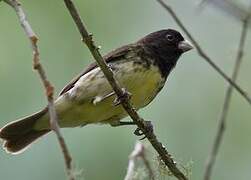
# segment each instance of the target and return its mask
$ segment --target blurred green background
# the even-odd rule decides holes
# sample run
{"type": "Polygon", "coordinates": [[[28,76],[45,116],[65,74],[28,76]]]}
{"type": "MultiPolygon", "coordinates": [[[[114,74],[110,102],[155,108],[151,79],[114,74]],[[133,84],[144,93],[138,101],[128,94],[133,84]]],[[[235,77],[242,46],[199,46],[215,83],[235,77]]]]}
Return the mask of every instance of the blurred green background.
{"type": "MultiPolygon", "coordinates": [[[[146,119],[153,121],[156,133],[160,139],[179,163],[185,164],[192,160],[192,179],[197,180],[201,179],[203,174],[205,161],[209,152],[214,138],[227,84],[206,62],[197,55],[195,51],[191,51],[182,57],[174,71],[169,77],[168,85],[164,87],[156,99],[146,108],[141,110],[140,114],[146,119]]],[[[37,111],[46,105],[46,101],[43,89],[36,73],[31,70],[31,51],[27,40],[17,20],[16,15],[10,7],[2,2],[0,6],[0,80],[1,84],[0,95],[0,127],[11,121],[37,111]]],[[[51,1],[47,0],[39,1],[21,0],[29,20],[40,39],[39,44],[41,55],[41,60],[51,81],[55,86],[57,92],[87,65],[92,61],[90,54],[85,46],[81,43],[79,34],[62,1],[58,0],[51,1]]],[[[97,44],[102,46],[101,52],[104,54],[121,45],[133,42],[148,33],[165,28],[174,28],[180,30],[167,13],[153,0],[104,0],[74,0],[90,32],[94,34],[97,44]]],[[[63,134],[73,157],[76,168],[83,169],[84,178],[90,180],[109,179],[113,180],[123,179],[127,169],[128,157],[137,139],[133,134],[134,127],[112,128],[110,126],[90,125],[83,128],[64,129],[63,134]]],[[[170,0],[169,2],[188,28],[215,61],[227,74],[231,74],[241,30],[241,23],[211,7],[207,7],[201,14],[197,11],[199,0],[181,1],[170,0]]],[[[214,170],[213,180],[234,179],[246,180],[251,178],[251,143],[250,139],[251,129],[251,110],[249,105],[238,93],[234,92],[227,125],[227,129],[214,170]]],[[[17,156],[6,154],[4,150],[0,148],[0,179],[7,180],[45,180],[65,179],[63,158],[54,134],[50,134],[36,142],[31,148],[17,156]]],[[[249,32],[238,83],[251,94],[250,70],[251,66],[251,36],[249,32]]],[[[246,4],[248,0],[239,2],[246,4]]],[[[153,150],[149,146],[149,151],[153,150]]]]}

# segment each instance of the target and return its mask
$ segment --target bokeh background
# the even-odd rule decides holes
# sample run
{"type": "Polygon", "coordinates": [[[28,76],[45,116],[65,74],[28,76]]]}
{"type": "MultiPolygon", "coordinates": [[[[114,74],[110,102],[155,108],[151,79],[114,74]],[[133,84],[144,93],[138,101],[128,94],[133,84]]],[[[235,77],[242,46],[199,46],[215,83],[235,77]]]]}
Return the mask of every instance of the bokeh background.
{"type": "MultiPolygon", "coordinates": [[[[169,78],[168,83],[153,102],[147,107],[141,110],[140,114],[146,119],[153,121],[156,133],[160,139],[174,156],[178,163],[185,164],[192,161],[192,179],[197,180],[201,179],[204,171],[204,164],[211,147],[214,138],[227,84],[194,50],[183,56],[169,78]]],[[[0,80],[1,84],[0,93],[0,127],[11,121],[37,111],[46,105],[46,100],[43,89],[37,75],[31,68],[31,51],[27,40],[17,20],[16,15],[9,6],[1,1],[0,6],[0,80]]],[[[51,81],[55,86],[57,93],[70,80],[92,61],[90,54],[85,46],[81,43],[79,35],[74,24],[61,0],[47,0],[39,1],[21,0],[27,13],[29,20],[40,39],[39,44],[41,55],[41,60],[51,81]]],[[[74,0],[90,32],[94,34],[97,44],[102,46],[101,52],[104,54],[121,45],[133,42],[148,33],[165,28],[174,28],[180,30],[175,23],[160,5],[153,0],[104,0],[74,0]]],[[[133,134],[134,127],[112,128],[110,126],[90,125],[83,128],[64,129],[63,133],[74,160],[75,167],[83,170],[84,179],[96,180],[105,179],[113,180],[123,179],[127,169],[128,157],[137,139],[133,134]]],[[[236,54],[241,28],[241,23],[222,12],[210,6],[199,12],[198,7],[199,0],[180,1],[168,0],[190,31],[214,60],[227,74],[231,74],[236,54]]],[[[213,174],[213,180],[234,179],[246,180],[251,178],[251,143],[250,139],[251,131],[251,110],[249,105],[238,93],[234,92],[227,124],[227,128],[213,174]]],[[[16,156],[6,154],[4,150],[0,148],[0,179],[7,180],[45,180],[65,179],[63,158],[54,134],[50,134],[41,139],[25,152],[16,156]]],[[[251,31],[248,35],[241,71],[237,82],[251,95],[251,60],[251,31]]],[[[238,1],[246,7],[248,0],[238,1]]],[[[150,145],[148,151],[153,151],[150,145]]],[[[149,155],[150,159],[155,157],[149,155]]]]}

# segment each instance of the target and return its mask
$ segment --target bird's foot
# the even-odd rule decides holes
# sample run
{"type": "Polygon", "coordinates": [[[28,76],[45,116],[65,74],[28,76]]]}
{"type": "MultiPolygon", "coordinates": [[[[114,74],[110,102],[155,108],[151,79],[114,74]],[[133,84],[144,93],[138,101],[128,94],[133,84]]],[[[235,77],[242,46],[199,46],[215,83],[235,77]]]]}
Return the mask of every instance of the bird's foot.
{"type": "MultiPolygon", "coordinates": [[[[151,121],[144,121],[146,129],[146,133],[152,133],[153,131],[153,123],[152,125],[151,121]]],[[[143,131],[139,128],[137,128],[134,132],[134,133],[136,136],[140,136],[145,135],[139,140],[142,140],[146,138],[146,136],[144,132],[141,132],[143,131]]]]}
{"type": "MultiPolygon", "coordinates": [[[[139,139],[142,140],[146,138],[146,135],[145,134],[154,132],[153,131],[153,125],[151,121],[144,121],[144,122],[146,129],[146,133],[142,132],[142,130],[138,127],[134,132],[134,133],[136,136],[140,136],[145,135],[141,138],[139,139]]],[[[110,122],[110,125],[113,127],[125,126],[130,125],[135,125],[137,124],[133,121],[113,121],[115,122],[110,122]]]]}

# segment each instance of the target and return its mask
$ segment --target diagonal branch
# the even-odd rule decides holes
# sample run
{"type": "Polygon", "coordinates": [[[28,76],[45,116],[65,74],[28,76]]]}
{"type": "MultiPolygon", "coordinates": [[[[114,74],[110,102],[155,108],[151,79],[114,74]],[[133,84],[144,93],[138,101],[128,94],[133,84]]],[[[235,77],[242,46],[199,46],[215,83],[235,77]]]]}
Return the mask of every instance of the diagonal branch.
{"type": "Polygon", "coordinates": [[[176,178],[180,180],[187,180],[187,179],[183,173],[177,168],[176,164],[166,149],[162,144],[163,143],[159,142],[155,135],[153,131],[149,131],[146,122],[140,117],[136,111],[132,106],[129,99],[128,93],[122,90],[118,82],[114,77],[114,75],[110,68],[109,68],[101,55],[97,46],[95,45],[91,35],[88,32],[86,28],[79,15],[75,6],[71,0],[64,0],[64,2],[75,23],[76,24],[81,35],[83,41],[86,44],[97,63],[100,67],[113,89],[120,101],[122,106],[127,112],[132,119],[137,125],[139,129],[143,132],[154,148],[158,153],[161,158],[165,163],[176,178]]]}
{"type": "Polygon", "coordinates": [[[33,68],[37,71],[45,89],[48,102],[48,106],[50,118],[50,122],[51,128],[55,133],[59,142],[64,158],[67,172],[69,180],[75,180],[75,178],[73,174],[72,165],[72,159],[69,152],[63,137],[60,131],[59,124],[58,126],[58,121],[54,105],[53,95],[54,93],[54,88],[48,79],[40,61],[39,50],[37,45],[38,39],[37,35],[34,32],[31,26],[27,20],[26,17],[24,10],[22,8],[20,3],[16,0],[3,0],[12,7],[15,11],[26,35],[29,39],[30,43],[33,53],[33,68]]]}
{"type": "MultiPolygon", "coordinates": [[[[225,98],[223,106],[221,115],[219,121],[218,129],[213,144],[212,148],[207,161],[206,164],[204,176],[204,180],[209,180],[211,179],[212,169],[215,163],[216,157],[218,153],[223,137],[225,130],[227,116],[230,105],[233,89],[234,88],[230,85],[229,85],[226,91],[225,98]]],[[[247,33],[248,22],[250,19],[251,14],[250,13],[243,21],[242,30],[239,45],[236,59],[233,72],[232,77],[233,82],[235,82],[237,78],[240,67],[242,60],[243,55],[243,51],[246,39],[247,33]]]]}
{"type": "Polygon", "coordinates": [[[232,86],[245,98],[250,105],[251,105],[251,99],[247,93],[237,84],[229,77],[225,74],[221,68],[212,61],[212,60],[205,52],[187,29],[176,14],[173,9],[162,0],[156,0],[173,18],[180,28],[181,28],[191,41],[195,47],[199,55],[207,61],[222,77],[232,86]]]}

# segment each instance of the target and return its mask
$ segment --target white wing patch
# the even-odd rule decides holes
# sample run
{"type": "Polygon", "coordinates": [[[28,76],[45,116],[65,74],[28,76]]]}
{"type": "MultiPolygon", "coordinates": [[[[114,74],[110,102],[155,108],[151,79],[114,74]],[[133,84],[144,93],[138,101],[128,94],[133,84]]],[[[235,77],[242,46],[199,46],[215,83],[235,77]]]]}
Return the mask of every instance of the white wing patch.
{"type": "Polygon", "coordinates": [[[96,105],[101,102],[107,98],[111,97],[111,96],[115,95],[115,92],[112,92],[108,94],[103,96],[96,96],[93,101],[93,104],[96,105]]]}

